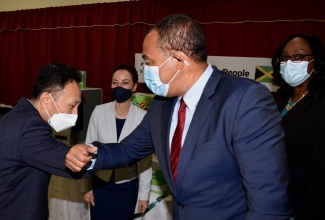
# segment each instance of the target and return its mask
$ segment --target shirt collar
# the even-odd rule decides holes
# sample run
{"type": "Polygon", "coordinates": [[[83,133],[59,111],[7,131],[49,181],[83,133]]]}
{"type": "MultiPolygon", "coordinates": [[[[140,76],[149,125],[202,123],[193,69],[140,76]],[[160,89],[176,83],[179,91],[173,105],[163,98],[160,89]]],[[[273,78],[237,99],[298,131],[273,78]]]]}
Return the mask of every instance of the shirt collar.
{"type": "Polygon", "coordinates": [[[209,64],[207,68],[197,81],[194,84],[186,93],[184,97],[183,97],[185,102],[187,106],[191,111],[195,109],[198,102],[203,92],[205,86],[211,75],[213,71],[213,69],[211,65],[209,64]]]}

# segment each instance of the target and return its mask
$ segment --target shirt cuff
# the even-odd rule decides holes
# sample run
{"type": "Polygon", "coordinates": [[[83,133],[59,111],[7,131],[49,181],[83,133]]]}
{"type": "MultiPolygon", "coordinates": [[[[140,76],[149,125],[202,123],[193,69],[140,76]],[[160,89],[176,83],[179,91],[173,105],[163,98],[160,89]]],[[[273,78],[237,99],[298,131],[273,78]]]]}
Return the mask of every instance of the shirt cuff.
{"type": "MultiPolygon", "coordinates": [[[[86,170],[92,170],[95,164],[97,156],[97,152],[96,152],[92,154],[93,159],[91,159],[91,161],[85,166],[86,170]]],[[[93,147],[94,147],[94,145],[89,143],[86,143],[86,145],[93,147]]]]}

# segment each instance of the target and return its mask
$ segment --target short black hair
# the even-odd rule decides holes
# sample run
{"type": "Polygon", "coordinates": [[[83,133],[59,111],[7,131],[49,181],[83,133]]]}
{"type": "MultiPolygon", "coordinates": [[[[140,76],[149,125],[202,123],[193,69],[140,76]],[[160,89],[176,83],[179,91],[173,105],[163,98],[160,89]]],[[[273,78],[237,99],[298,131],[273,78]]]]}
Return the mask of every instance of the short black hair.
{"type": "Polygon", "coordinates": [[[82,74],[78,71],[72,67],[66,64],[58,62],[54,62],[44,66],[41,68],[33,88],[31,99],[38,99],[43,92],[47,92],[52,94],[55,96],[56,93],[63,91],[65,85],[69,82],[75,81],[79,84],[82,80],[82,74]]]}
{"type": "Polygon", "coordinates": [[[187,16],[182,14],[173,14],[164,18],[154,25],[149,31],[156,30],[158,33],[157,47],[158,47],[168,56],[172,55],[175,51],[181,51],[189,57],[194,61],[199,62],[207,62],[207,49],[205,37],[203,32],[199,24],[187,16]]]}
{"type": "Polygon", "coordinates": [[[137,71],[134,66],[133,66],[129,64],[121,64],[117,66],[113,69],[112,73],[112,77],[116,71],[121,70],[125,70],[129,72],[131,76],[133,82],[135,85],[138,81],[138,75],[137,71]]]}
{"type": "Polygon", "coordinates": [[[291,36],[282,43],[276,50],[272,58],[273,76],[273,84],[280,87],[278,91],[279,94],[291,95],[293,92],[293,88],[286,83],[283,79],[280,73],[280,64],[277,60],[278,57],[282,55],[282,51],[288,42],[295,38],[300,38],[304,39],[309,46],[315,59],[314,60],[314,72],[315,74],[312,80],[307,85],[310,92],[315,93],[319,92],[324,91],[325,87],[325,51],[324,46],[321,40],[317,37],[313,35],[304,34],[296,34],[291,36]]]}

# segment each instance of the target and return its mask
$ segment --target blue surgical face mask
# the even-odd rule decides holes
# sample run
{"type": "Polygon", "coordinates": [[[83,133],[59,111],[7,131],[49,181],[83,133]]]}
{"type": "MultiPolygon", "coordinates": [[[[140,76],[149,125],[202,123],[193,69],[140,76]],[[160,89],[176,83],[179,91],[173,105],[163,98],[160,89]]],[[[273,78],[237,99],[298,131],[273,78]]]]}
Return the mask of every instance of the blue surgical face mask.
{"type": "MultiPolygon", "coordinates": [[[[180,69],[176,72],[170,81],[166,84],[163,83],[160,78],[159,73],[159,68],[165,64],[173,55],[168,58],[159,66],[152,66],[144,65],[144,79],[146,84],[151,91],[155,94],[161,96],[166,97],[169,89],[169,85],[177,75],[179,73],[180,69]]],[[[184,62],[186,66],[189,66],[189,63],[185,61],[184,62]]]]}
{"type": "Polygon", "coordinates": [[[280,64],[280,73],[285,82],[289,84],[292,87],[298,86],[306,80],[314,70],[314,68],[308,75],[307,69],[310,62],[314,61],[314,59],[310,61],[303,61],[299,63],[295,63],[290,60],[283,64],[280,64]]]}

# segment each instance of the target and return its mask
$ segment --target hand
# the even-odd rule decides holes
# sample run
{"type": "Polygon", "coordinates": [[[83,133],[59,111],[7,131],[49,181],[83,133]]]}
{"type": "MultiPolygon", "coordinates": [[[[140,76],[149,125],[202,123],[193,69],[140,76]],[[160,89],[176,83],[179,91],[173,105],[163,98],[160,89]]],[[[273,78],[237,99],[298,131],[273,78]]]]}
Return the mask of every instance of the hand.
{"type": "Polygon", "coordinates": [[[80,172],[85,165],[92,159],[92,156],[88,155],[97,152],[97,147],[91,147],[87,145],[83,144],[78,144],[73,146],[72,146],[66,156],[65,166],[69,168],[71,170],[75,172],[80,172]]]}
{"type": "Polygon", "coordinates": [[[146,210],[149,206],[149,201],[141,200],[139,200],[138,203],[138,213],[143,213],[141,214],[145,213],[146,210]]]}
{"type": "Polygon", "coordinates": [[[92,192],[86,192],[88,193],[83,193],[84,200],[85,202],[89,202],[93,205],[91,206],[95,206],[94,198],[95,200],[94,195],[92,192]]]}

